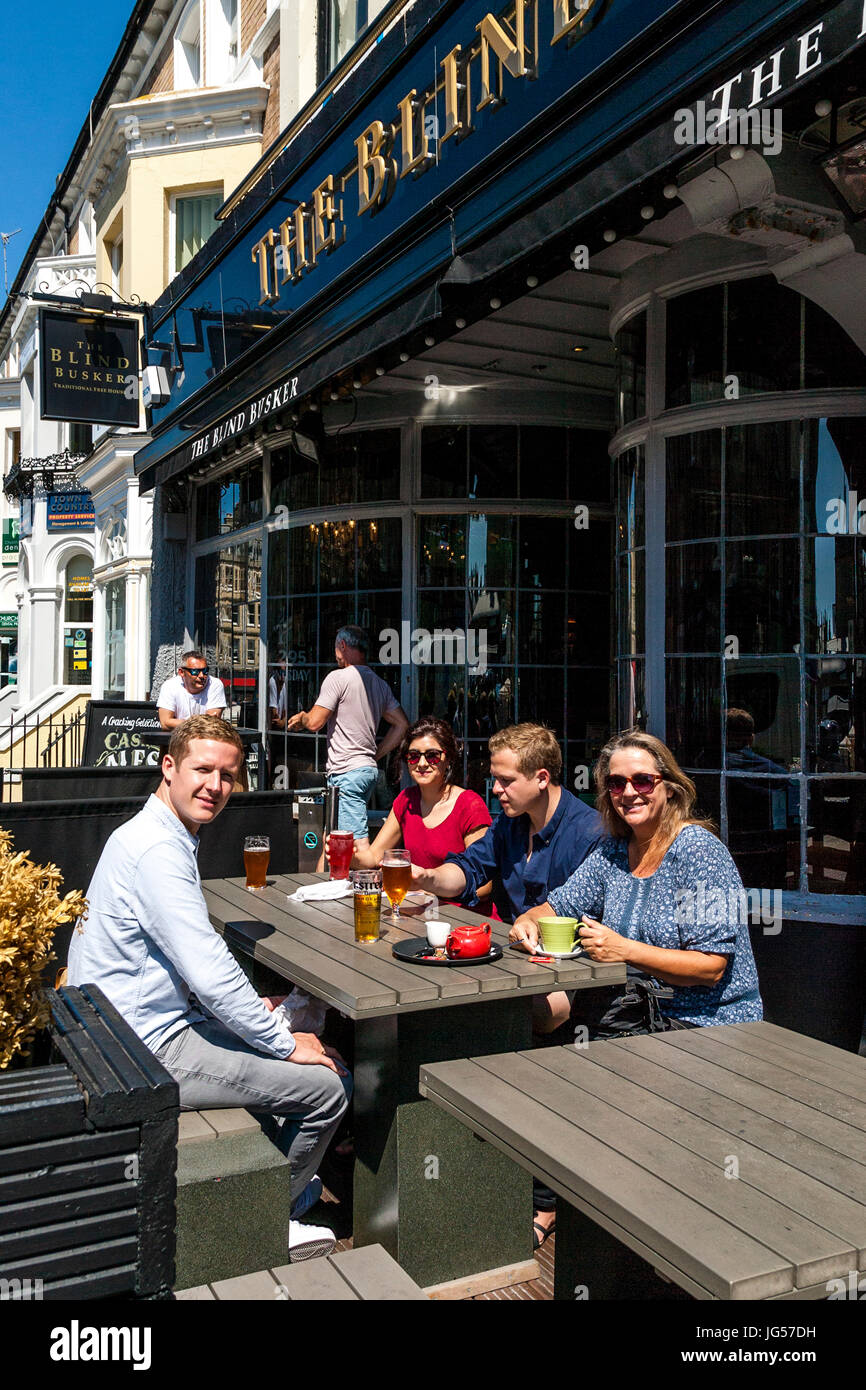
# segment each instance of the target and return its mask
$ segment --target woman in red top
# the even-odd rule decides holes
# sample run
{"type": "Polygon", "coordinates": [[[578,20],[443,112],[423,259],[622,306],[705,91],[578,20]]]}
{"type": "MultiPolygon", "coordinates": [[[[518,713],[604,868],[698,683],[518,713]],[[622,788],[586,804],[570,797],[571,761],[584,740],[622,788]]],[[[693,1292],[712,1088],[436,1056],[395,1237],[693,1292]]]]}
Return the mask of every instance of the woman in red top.
{"type": "MultiPolygon", "coordinates": [[[[409,850],[412,864],[427,868],[439,867],[450,852],[459,853],[486,833],[492,819],[484,800],[476,793],[453,784],[451,778],[460,753],[449,723],[432,716],[423,716],[407,729],[401,748],[401,755],[407,764],[414,786],[399,793],[381,830],[369,847],[354,854],[351,866],[359,868],[379,867],[386,851],[402,845],[409,850]]],[[[492,890],[488,883],[478,893],[483,900],[492,890]]]]}

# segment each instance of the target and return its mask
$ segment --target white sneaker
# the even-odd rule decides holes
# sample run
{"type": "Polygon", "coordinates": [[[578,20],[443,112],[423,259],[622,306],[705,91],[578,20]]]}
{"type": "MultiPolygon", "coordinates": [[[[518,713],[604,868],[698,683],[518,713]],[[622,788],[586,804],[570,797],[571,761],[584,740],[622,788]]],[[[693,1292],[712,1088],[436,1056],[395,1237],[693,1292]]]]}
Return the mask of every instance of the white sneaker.
{"type": "Polygon", "coordinates": [[[336,1238],[330,1228],[306,1224],[290,1219],[288,1244],[289,1248],[289,1261],[293,1263],[308,1259],[327,1256],[332,1253],[336,1245],[336,1238]]]}

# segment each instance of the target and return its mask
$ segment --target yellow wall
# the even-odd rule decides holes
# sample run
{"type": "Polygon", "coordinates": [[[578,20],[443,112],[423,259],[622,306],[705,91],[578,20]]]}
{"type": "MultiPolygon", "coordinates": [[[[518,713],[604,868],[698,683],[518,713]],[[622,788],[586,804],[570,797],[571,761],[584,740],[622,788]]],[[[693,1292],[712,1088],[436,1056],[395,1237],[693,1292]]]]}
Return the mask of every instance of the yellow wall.
{"type": "Polygon", "coordinates": [[[105,237],[113,238],[122,217],[123,257],[122,296],[128,298],[133,294],[152,303],[167,286],[169,265],[169,200],[171,194],[221,186],[226,197],[240,182],[261,156],[261,142],[251,141],[242,145],[179,151],[132,158],[127,168],[125,184],[112,189],[97,211],[97,279],[106,285],[111,283],[110,260],[105,237]]]}

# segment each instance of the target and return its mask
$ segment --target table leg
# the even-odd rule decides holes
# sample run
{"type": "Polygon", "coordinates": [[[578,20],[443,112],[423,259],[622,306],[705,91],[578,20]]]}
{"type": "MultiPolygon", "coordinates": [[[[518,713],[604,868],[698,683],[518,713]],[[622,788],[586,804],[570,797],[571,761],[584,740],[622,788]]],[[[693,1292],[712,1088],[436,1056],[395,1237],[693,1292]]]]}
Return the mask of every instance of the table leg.
{"type": "Polygon", "coordinates": [[[381,1243],[419,1285],[427,1286],[531,1259],[531,1177],[497,1150],[477,1139],[469,1129],[417,1095],[420,1064],[531,1047],[531,998],[450,1007],[436,1012],[422,1011],[382,1019],[360,1020],[355,1024],[355,1107],[354,1244],[381,1243]]]}
{"type": "Polygon", "coordinates": [[[639,1300],[668,1300],[691,1299],[689,1294],[659,1277],[648,1263],[577,1209],[559,1198],[557,1204],[554,1298],[560,1301],[639,1300]]]}

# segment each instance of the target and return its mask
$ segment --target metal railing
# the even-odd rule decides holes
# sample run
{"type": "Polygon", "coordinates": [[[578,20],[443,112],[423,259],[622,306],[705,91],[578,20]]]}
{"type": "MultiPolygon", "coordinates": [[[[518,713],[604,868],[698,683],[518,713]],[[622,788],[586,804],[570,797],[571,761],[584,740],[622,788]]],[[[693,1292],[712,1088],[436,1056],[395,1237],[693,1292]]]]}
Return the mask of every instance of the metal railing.
{"type": "Polygon", "coordinates": [[[9,775],[27,767],[59,768],[75,767],[80,764],[83,749],[86,709],[73,714],[63,712],[41,717],[37,716],[15,715],[0,722],[0,768],[6,781],[10,780],[9,775]]]}

